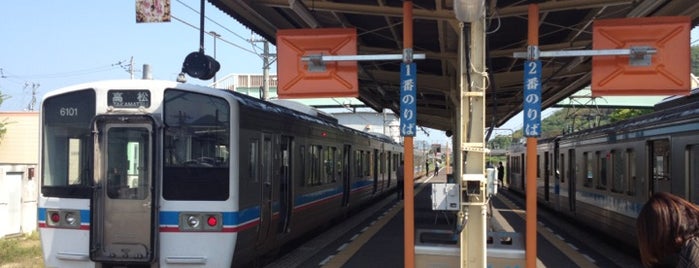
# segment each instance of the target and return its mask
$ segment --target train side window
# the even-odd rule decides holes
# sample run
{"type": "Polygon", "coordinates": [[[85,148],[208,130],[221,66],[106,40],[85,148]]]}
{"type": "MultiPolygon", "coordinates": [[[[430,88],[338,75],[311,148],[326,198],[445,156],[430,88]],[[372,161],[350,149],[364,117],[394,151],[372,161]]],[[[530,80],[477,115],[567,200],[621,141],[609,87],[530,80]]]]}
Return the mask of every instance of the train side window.
{"type": "Polygon", "coordinates": [[[249,150],[249,168],[248,166],[250,182],[257,183],[259,182],[258,165],[258,150],[259,142],[257,139],[253,139],[250,141],[249,150]]]}
{"type": "Polygon", "coordinates": [[[303,178],[303,183],[304,185],[308,185],[309,183],[307,179],[308,179],[308,172],[306,166],[306,154],[305,145],[301,145],[299,150],[300,156],[300,166],[301,178],[303,178]]]}
{"type": "Polygon", "coordinates": [[[610,154],[612,162],[611,174],[612,182],[612,192],[623,193],[625,189],[623,188],[627,185],[625,181],[626,180],[625,157],[626,155],[621,152],[617,150],[612,150],[610,154]]]}
{"type": "Polygon", "coordinates": [[[374,154],[371,153],[371,151],[368,152],[366,152],[367,156],[366,158],[366,162],[364,163],[366,170],[366,176],[370,176],[374,175],[374,165],[371,164],[374,163],[374,154]]]}
{"type": "Polygon", "coordinates": [[[539,168],[541,164],[541,156],[537,154],[536,157],[536,176],[537,178],[541,178],[541,168],[539,168]]]}
{"type": "Polygon", "coordinates": [[[607,187],[607,157],[602,154],[602,153],[598,151],[595,154],[597,161],[597,168],[598,174],[597,178],[598,178],[596,187],[598,188],[596,189],[606,189],[607,187]]]}
{"type": "Polygon", "coordinates": [[[320,162],[322,161],[321,157],[321,153],[322,147],[317,145],[310,145],[308,149],[308,171],[306,181],[306,185],[318,185],[321,183],[320,172],[320,162]]]}
{"type": "Polygon", "coordinates": [[[329,183],[334,181],[334,166],[335,168],[334,161],[335,163],[334,158],[333,148],[329,147],[324,147],[326,148],[322,148],[322,169],[323,167],[322,173],[323,175],[321,184],[329,183]]]}
{"type": "Polygon", "coordinates": [[[592,182],[594,178],[593,175],[593,155],[588,152],[584,152],[583,155],[584,162],[585,168],[584,183],[582,184],[586,187],[592,187],[592,182]]]}
{"type": "Polygon", "coordinates": [[[355,173],[355,177],[359,178],[363,176],[362,166],[361,162],[362,163],[363,152],[360,150],[356,151],[355,152],[354,169],[355,173]]]}
{"type": "Polygon", "coordinates": [[[342,156],[342,152],[335,147],[332,147],[335,157],[335,176],[332,181],[336,181],[341,180],[342,176],[342,172],[344,168],[343,165],[342,156]]]}
{"type": "Polygon", "coordinates": [[[627,194],[631,196],[635,196],[636,194],[636,188],[638,185],[636,170],[636,156],[635,152],[631,149],[630,149],[626,151],[627,158],[626,156],[626,167],[628,171],[629,180],[627,180],[628,185],[627,188],[627,194]]]}
{"type": "Polygon", "coordinates": [[[687,171],[688,173],[686,177],[688,181],[687,181],[686,185],[689,187],[686,187],[688,191],[687,196],[689,200],[696,204],[699,204],[699,145],[692,145],[687,147],[687,153],[688,157],[687,162],[687,171]]]}
{"type": "Polygon", "coordinates": [[[565,163],[565,154],[560,154],[560,170],[558,171],[560,179],[560,182],[563,183],[565,182],[566,170],[565,163]]]}

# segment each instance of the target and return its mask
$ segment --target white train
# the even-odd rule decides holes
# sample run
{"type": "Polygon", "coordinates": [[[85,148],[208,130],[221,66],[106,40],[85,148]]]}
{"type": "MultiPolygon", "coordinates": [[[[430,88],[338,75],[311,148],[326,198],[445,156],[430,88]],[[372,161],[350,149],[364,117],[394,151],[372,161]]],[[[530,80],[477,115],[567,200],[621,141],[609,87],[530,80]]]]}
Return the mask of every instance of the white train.
{"type": "MultiPolygon", "coordinates": [[[[41,111],[41,155],[40,162],[41,192],[38,215],[45,267],[232,267],[252,265],[260,257],[318,228],[375,198],[395,190],[395,172],[403,155],[402,146],[387,138],[361,132],[339,125],[331,118],[300,112],[229,91],[165,81],[125,80],[83,84],[52,91],[45,96],[41,111]]],[[[415,159],[416,165],[421,165],[425,159],[415,159]]]]}

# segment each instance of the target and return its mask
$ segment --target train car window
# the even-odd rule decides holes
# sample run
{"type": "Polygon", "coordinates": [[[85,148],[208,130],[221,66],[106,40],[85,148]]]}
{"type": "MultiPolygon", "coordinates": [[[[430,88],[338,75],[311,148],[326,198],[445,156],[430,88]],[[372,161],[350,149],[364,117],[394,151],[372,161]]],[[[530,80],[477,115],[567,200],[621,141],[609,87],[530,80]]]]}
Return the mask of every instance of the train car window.
{"type": "Polygon", "coordinates": [[[258,153],[259,143],[259,139],[251,139],[249,146],[248,163],[249,163],[248,168],[248,175],[250,182],[259,183],[259,174],[258,169],[259,165],[258,160],[259,151],[258,153]]]}
{"type": "Polygon", "coordinates": [[[322,153],[323,157],[322,161],[323,173],[322,184],[329,183],[333,181],[334,181],[334,169],[335,165],[334,162],[334,157],[333,148],[328,147],[324,147],[322,153]]]}
{"type": "Polygon", "coordinates": [[[335,176],[333,180],[334,182],[337,181],[341,180],[342,176],[342,172],[344,169],[342,158],[342,152],[335,147],[332,147],[335,157],[335,176]]]}
{"type": "Polygon", "coordinates": [[[559,164],[560,166],[560,170],[558,171],[560,178],[560,182],[563,183],[565,182],[565,178],[567,173],[564,171],[566,171],[565,158],[565,154],[560,154],[560,160],[559,164]]]}
{"type": "Polygon", "coordinates": [[[653,156],[652,160],[653,174],[653,181],[665,181],[670,180],[669,167],[669,158],[670,154],[669,141],[667,140],[657,140],[652,142],[652,150],[653,156]]]}
{"type": "Polygon", "coordinates": [[[308,148],[308,176],[306,182],[307,185],[317,185],[321,184],[321,160],[322,162],[321,153],[322,147],[317,145],[310,145],[308,148]]]}
{"type": "Polygon", "coordinates": [[[537,155],[536,162],[536,174],[537,178],[538,178],[542,177],[540,175],[540,155],[537,155]]]}
{"type": "Polygon", "coordinates": [[[637,191],[636,192],[636,188],[639,184],[637,180],[636,167],[636,154],[634,150],[630,149],[626,151],[627,158],[626,156],[626,166],[628,173],[629,180],[627,180],[628,185],[627,188],[627,194],[631,196],[635,196],[637,191]]]}
{"type": "Polygon", "coordinates": [[[584,152],[583,155],[584,163],[585,167],[584,171],[585,171],[584,183],[582,184],[586,187],[592,187],[592,182],[594,178],[593,167],[594,162],[593,161],[593,155],[588,152],[584,152]]]}
{"type": "Polygon", "coordinates": [[[225,99],[209,95],[172,89],[168,89],[164,92],[163,115],[165,126],[164,132],[163,185],[162,194],[165,199],[172,200],[210,200],[223,201],[229,198],[230,142],[230,106],[225,99]]]}
{"type": "Polygon", "coordinates": [[[699,204],[699,145],[692,145],[687,147],[687,153],[688,157],[687,161],[688,173],[686,177],[688,181],[687,182],[687,186],[688,191],[687,195],[689,200],[696,204],[699,204]]]}
{"type": "Polygon", "coordinates": [[[612,186],[612,191],[618,193],[622,193],[626,190],[624,188],[626,185],[626,176],[625,159],[626,155],[621,153],[623,151],[614,150],[610,152],[612,166],[611,170],[612,186]]]}
{"type": "Polygon", "coordinates": [[[261,173],[264,185],[271,185],[272,181],[272,176],[273,172],[272,171],[274,168],[272,164],[272,141],[270,136],[264,135],[263,146],[261,153],[262,159],[260,165],[262,171],[261,173]]]}
{"type": "Polygon", "coordinates": [[[368,176],[373,176],[374,172],[374,161],[375,161],[373,152],[369,151],[366,152],[365,165],[366,172],[365,175],[368,176]]]}
{"type": "Polygon", "coordinates": [[[361,160],[362,162],[361,157],[362,154],[361,151],[356,150],[358,151],[354,151],[354,171],[355,177],[362,177],[361,160]]]}
{"type": "Polygon", "coordinates": [[[90,124],[96,112],[95,107],[96,99],[94,90],[88,89],[50,97],[44,101],[42,109],[42,154],[43,158],[41,171],[42,195],[50,197],[64,197],[87,198],[91,195],[92,176],[91,161],[92,150],[90,145],[92,141],[92,136],[90,124]]]}
{"type": "Polygon", "coordinates": [[[606,189],[607,185],[607,157],[605,156],[600,152],[595,152],[597,167],[598,174],[597,175],[597,179],[598,177],[596,188],[599,189],[606,189]]]}
{"type": "Polygon", "coordinates": [[[308,176],[306,154],[305,145],[301,145],[299,151],[300,155],[299,160],[300,158],[300,167],[301,178],[303,178],[302,184],[307,186],[310,182],[308,180],[308,176]]]}

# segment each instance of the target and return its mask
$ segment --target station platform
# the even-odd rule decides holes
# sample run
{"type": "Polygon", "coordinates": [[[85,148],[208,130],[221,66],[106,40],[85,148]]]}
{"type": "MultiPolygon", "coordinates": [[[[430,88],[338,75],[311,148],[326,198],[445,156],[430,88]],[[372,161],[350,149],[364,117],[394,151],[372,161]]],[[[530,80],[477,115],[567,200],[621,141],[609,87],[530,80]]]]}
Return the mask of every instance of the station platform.
{"type": "MultiPolygon", "coordinates": [[[[403,202],[392,196],[385,209],[361,229],[350,231],[342,243],[328,246],[327,253],[318,255],[326,258],[313,260],[304,265],[323,267],[404,267],[404,230],[403,202]]],[[[423,177],[415,181],[415,221],[416,267],[455,267],[448,259],[455,260],[458,268],[459,250],[453,231],[457,213],[433,211],[431,197],[431,183],[447,183],[447,177],[444,169],[437,176],[431,175],[423,177]],[[441,256],[444,252],[430,255],[429,249],[425,249],[424,245],[434,245],[435,238],[441,242],[450,241],[445,245],[452,256],[441,256]]],[[[491,207],[487,221],[488,237],[496,241],[489,244],[487,268],[505,267],[525,267],[524,252],[524,211],[511,204],[506,196],[496,195],[491,200],[491,207]],[[508,248],[504,254],[496,244],[503,236],[511,240],[514,248],[508,248]]],[[[567,245],[555,245],[545,238],[540,230],[538,236],[537,267],[599,267],[601,263],[594,263],[580,254],[569,252],[567,245]]]]}

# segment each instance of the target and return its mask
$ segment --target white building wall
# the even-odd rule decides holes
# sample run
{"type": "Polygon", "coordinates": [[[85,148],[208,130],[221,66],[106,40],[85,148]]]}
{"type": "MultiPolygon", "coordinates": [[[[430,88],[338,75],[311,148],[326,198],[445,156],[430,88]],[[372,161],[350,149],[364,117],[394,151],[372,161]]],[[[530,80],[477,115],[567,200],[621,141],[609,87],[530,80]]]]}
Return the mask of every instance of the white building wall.
{"type": "Polygon", "coordinates": [[[22,233],[29,233],[37,229],[37,206],[39,187],[36,169],[38,161],[39,136],[38,132],[39,126],[39,112],[0,112],[0,120],[4,120],[7,131],[4,137],[0,142],[0,220],[0,237],[22,233]]]}
{"type": "Polygon", "coordinates": [[[396,141],[399,141],[400,134],[397,127],[391,128],[390,125],[397,125],[398,119],[393,113],[386,113],[382,114],[370,112],[358,112],[356,113],[333,113],[333,116],[337,118],[339,123],[354,129],[371,133],[379,133],[390,137],[396,141]]]}

